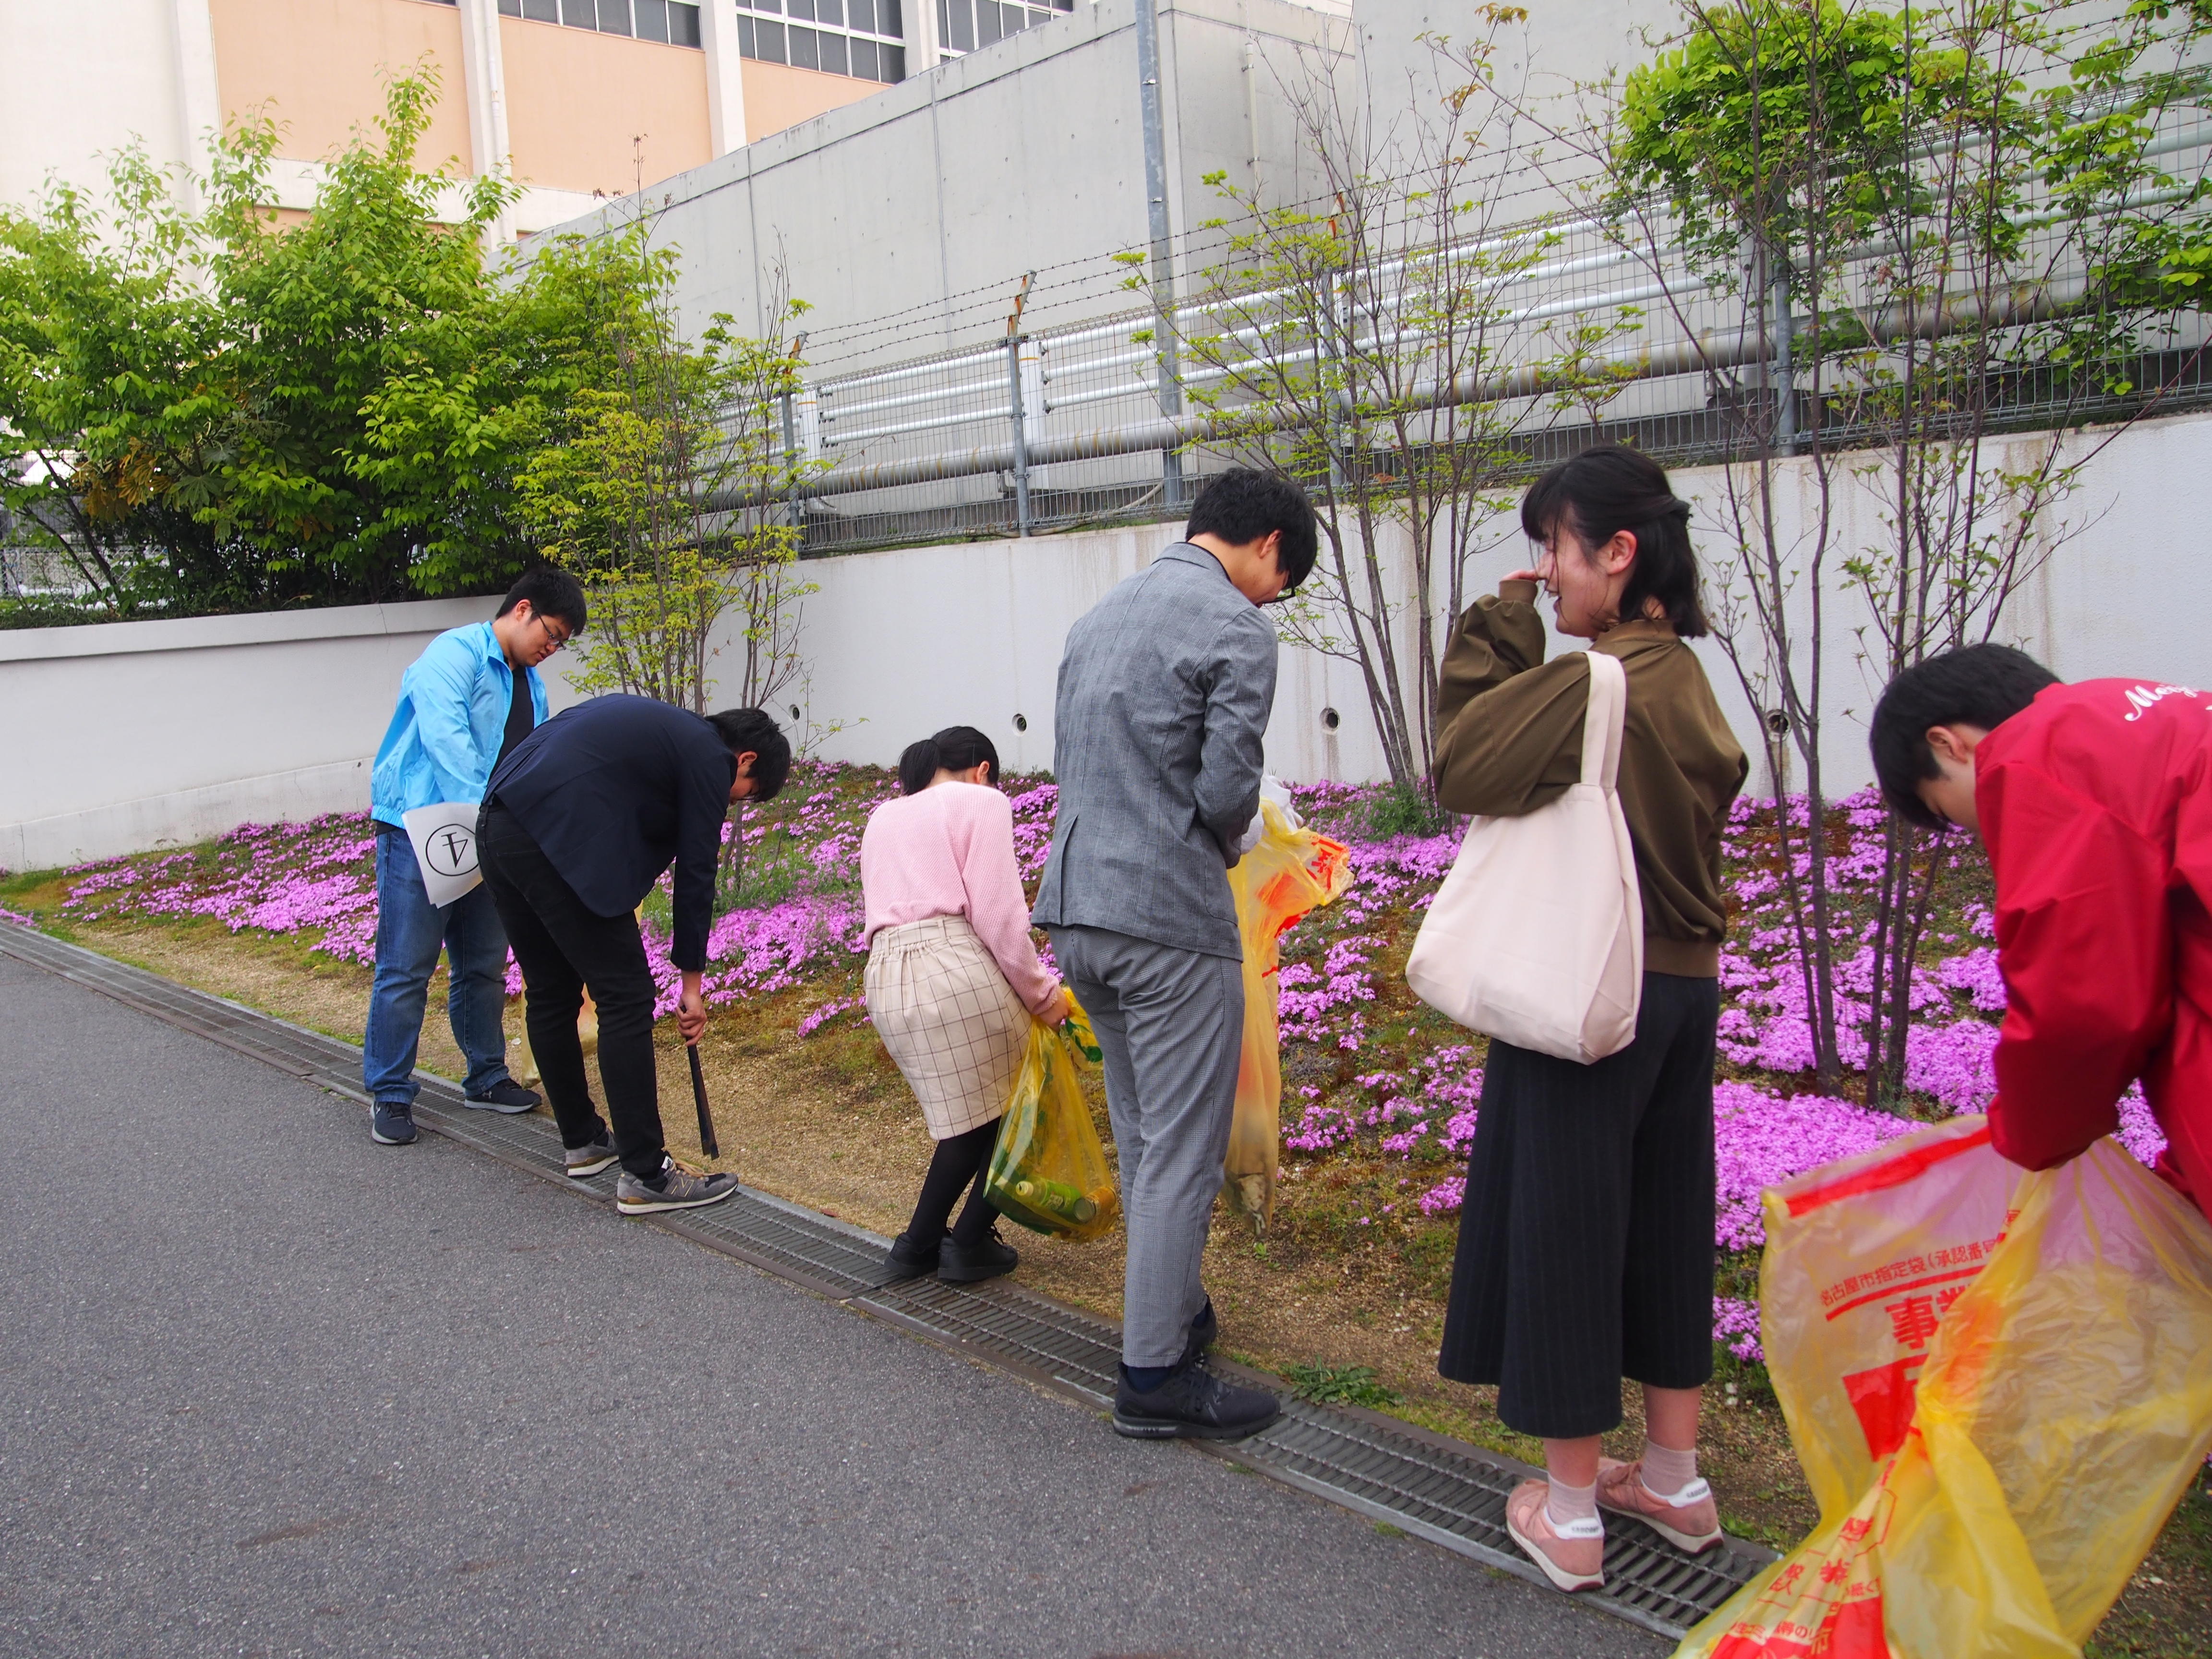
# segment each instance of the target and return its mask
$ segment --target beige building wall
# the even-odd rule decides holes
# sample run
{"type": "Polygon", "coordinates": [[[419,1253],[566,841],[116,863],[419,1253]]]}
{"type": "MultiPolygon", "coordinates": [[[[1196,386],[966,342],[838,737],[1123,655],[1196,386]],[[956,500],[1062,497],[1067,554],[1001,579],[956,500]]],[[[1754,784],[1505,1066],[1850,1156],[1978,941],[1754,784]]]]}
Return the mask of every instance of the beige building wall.
{"type": "MultiPolygon", "coordinates": [[[[505,70],[507,122],[515,178],[565,191],[627,194],[639,186],[636,157],[642,156],[642,182],[651,184],[711,159],[706,58],[700,50],[501,16],[501,43],[505,70]]],[[[428,10],[444,9],[424,0],[374,0],[374,3],[428,10]]]]}
{"type": "MultiPolygon", "coordinates": [[[[321,162],[382,113],[386,81],[424,63],[435,70],[441,96],[417,161],[468,177],[495,159],[472,155],[460,9],[436,0],[210,0],[223,118],[230,125],[265,114],[279,126],[278,155],[299,162],[321,162]]],[[[712,160],[707,55],[700,50],[503,15],[498,19],[509,158],[517,181],[563,192],[612,197],[629,192],[712,160]]],[[[748,59],[741,64],[746,141],[756,140],[884,89],[878,82],[748,59]]]]}
{"type": "MultiPolygon", "coordinates": [[[[499,237],[526,236],[588,213],[598,198],[627,194],[698,167],[723,154],[885,90],[884,83],[742,57],[738,0],[702,0],[694,46],[506,15],[525,7],[512,0],[0,0],[0,204],[29,204],[52,178],[104,194],[109,160],[134,143],[159,167],[175,169],[185,201],[198,202],[189,175],[206,171],[208,134],[264,118],[278,130],[266,204],[289,224],[310,212],[325,180],[324,165],[359,131],[374,133],[389,78],[425,64],[435,72],[440,94],[416,160],[454,178],[438,212],[464,213],[466,181],[505,163],[524,191],[497,223],[499,237]],[[86,26],[86,3],[99,9],[98,27],[86,26]]],[[[909,23],[931,13],[932,0],[905,0],[909,23]]]]}
{"type": "Polygon", "coordinates": [[[431,0],[209,0],[222,115],[227,127],[264,111],[279,125],[278,155],[302,161],[323,161],[383,112],[385,80],[426,59],[435,65],[441,83],[440,100],[417,159],[431,169],[450,156],[464,175],[477,170],[470,143],[459,11],[431,0]]]}
{"type": "Polygon", "coordinates": [[[820,114],[885,90],[882,83],[746,58],[742,64],[747,142],[757,141],[820,114]]]}

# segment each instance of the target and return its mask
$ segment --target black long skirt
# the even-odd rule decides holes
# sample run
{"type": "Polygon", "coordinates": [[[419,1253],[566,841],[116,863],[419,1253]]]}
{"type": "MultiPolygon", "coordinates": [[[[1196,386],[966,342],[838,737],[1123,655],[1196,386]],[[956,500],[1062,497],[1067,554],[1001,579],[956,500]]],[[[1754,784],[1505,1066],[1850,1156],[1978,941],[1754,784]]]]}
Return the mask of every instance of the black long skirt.
{"type": "Polygon", "coordinates": [[[1498,1416],[1516,1431],[1547,1438],[1580,1438],[1618,1426],[1623,1377],[1667,1389],[1701,1386],[1711,1375],[1715,1190],[1713,1067],[1719,993],[1717,980],[1645,973],[1635,1040],[1625,1050],[1587,1066],[1492,1042],[1471,1158],[1438,1370],[1451,1380],[1499,1385],[1498,1416]]]}

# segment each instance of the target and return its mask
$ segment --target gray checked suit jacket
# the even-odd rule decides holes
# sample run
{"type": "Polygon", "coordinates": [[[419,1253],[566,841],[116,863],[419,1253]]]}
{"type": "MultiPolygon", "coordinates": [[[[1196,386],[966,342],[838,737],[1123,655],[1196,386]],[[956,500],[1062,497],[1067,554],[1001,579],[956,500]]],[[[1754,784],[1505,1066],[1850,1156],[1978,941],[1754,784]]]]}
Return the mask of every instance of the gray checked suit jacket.
{"type": "Polygon", "coordinates": [[[1032,916],[1040,927],[1091,926],[1200,953],[1239,959],[1242,952],[1227,871],[1237,861],[1233,848],[1258,808],[1264,738],[1277,684],[1277,637],[1261,611],[1232,586],[1217,559],[1194,544],[1169,546],[1147,569],[1121,582],[1070,629],[1058,678],[1054,767],[1059,789],[1055,836],[1032,916]]]}

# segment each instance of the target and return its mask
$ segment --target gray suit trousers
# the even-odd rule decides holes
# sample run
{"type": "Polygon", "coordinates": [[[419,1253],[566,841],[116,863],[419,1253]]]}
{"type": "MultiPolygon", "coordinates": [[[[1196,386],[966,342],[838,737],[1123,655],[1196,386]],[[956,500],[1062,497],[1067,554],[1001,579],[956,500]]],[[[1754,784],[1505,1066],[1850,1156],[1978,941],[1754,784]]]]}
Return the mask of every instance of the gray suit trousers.
{"type": "Polygon", "coordinates": [[[1133,1367],[1169,1366],[1180,1358],[1205,1296],[1200,1273],[1215,1199],[1221,1188],[1239,1069],[1244,1009],[1241,963],[1085,926],[1050,929],[1056,963],[1093,1023],[1102,1051],[1127,1235],[1123,1322],[1122,1363],[1133,1367]]]}

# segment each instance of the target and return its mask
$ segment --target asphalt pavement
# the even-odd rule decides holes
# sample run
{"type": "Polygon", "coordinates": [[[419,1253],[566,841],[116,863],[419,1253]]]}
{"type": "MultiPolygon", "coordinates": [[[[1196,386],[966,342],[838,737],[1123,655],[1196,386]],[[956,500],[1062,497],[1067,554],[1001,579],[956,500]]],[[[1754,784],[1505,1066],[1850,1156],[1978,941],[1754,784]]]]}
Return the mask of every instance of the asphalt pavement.
{"type": "Polygon", "coordinates": [[[362,1108],[21,963],[0,957],[0,1144],[9,1156],[0,1216],[0,1656],[367,1655],[817,1655],[1170,1659],[1171,1656],[1656,1656],[1668,1645],[1643,1630],[1185,1447],[1118,1440],[1099,1416],[431,1134],[403,1150],[373,1146],[362,1108]]]}

